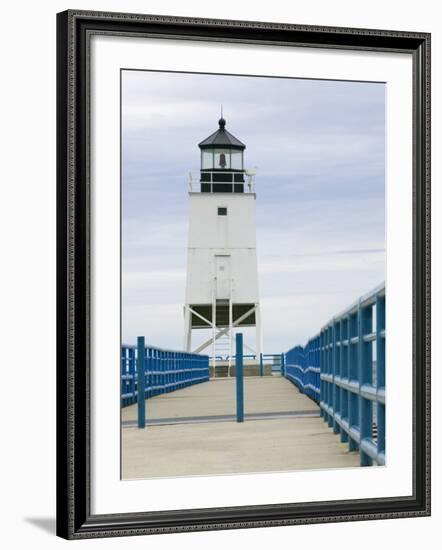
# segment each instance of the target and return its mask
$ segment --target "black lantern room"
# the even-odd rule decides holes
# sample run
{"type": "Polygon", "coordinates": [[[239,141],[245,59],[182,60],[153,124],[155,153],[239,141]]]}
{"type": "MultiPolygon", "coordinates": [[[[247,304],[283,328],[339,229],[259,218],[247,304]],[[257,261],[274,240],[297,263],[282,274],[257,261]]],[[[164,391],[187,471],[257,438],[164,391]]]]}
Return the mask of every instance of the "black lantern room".
{"type": "Polygon", "coordinates": [[[227,192],[244,193],[244,172],[243,153],[246,146],[229,132],[225,129],[226,123],[225,118],[219,118],[219,129],[199,144],[201,151],[201,192],[227,192]]]}

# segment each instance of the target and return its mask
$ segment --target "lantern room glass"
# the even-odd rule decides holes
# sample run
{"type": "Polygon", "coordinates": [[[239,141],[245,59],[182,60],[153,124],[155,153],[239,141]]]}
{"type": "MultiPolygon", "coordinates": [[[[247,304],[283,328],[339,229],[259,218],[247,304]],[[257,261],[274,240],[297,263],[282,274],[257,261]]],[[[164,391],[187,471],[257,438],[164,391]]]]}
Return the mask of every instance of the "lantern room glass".
{"type": "Polygon", "coordinates": [[[201,155],[201,170],[243,170],[243,151],[234,149],[222,148],[216,148],[214,149],[202,150],[201,155]]]}
{"type": "Polygon", "coordinates": [[[226,149],[214,149],[214,169],[231,169],[231,153],[230,149],[226,149]]]}
{"type": "Polygon", "coordinates": [[[231,154],[231,169],[236,170],[243,170],[243,152],[242,150],[238,150],[232,149],[231,154]]]}
{"type": "Polygon", "coordinates": [[[205,170],[209,169],[213,169],[213,151],[211,150],[204,150],[202,151],[201,164],[201,169],[205,170]]]}

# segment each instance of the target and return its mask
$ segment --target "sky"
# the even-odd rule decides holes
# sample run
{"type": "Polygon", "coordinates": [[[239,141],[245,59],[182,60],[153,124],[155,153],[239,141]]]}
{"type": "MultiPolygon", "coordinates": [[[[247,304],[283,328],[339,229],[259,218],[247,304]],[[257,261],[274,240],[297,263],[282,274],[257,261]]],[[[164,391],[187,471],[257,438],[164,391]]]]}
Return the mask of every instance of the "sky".
{"type": "MultiPolygon", "coordinates": [[[[385,279],[385,84],[377,83],[174,73],[126,70],[122,75],[122,341],[134,345],[137,336],[144,335],[150,344],[169,349],[182,349],[189,205],[188,194],[189,171],[196,177],[201,166],[198,143],[217,130],[221,103],[227,129],[246,145],[244,160],[246,169],[256,168],[256,194],[258,277],[263,329],[263,353],[279,353],[299,344],[304,345],[332,317],[385,279]]],[[[245,339],[254,347],[254,331],[246,329],[245,339]]],[[[208,337],[201,331],[195,331],[194,344],[208,337]]]]}

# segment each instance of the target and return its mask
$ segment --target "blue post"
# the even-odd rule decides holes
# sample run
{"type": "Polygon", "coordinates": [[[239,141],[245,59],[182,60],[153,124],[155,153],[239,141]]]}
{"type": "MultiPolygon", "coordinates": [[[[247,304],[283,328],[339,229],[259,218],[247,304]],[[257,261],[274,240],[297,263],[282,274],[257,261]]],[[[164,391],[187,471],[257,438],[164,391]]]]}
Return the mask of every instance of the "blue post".
{"type": "MultiPolygon", "coordinates": [[[[376,349],[377,391],[382,390],[385,394],[385,296],[383,297],[377,297],[376,302],[376,349]]],[[[385,403],[378,402],[377,407],[378,437],[377,448],[378,446],[378,453],[385,453],[385,403]]]]}
{"type": "MultiPolygon", "coordinates": [[[[333,378],[333,339],[332,341],[333,332],[332,325],[329,325],[326,330],[327,336],[327,343],[328,345],[326,354],[327,356],[327,374],[333,378]]],[[[331,412],[327,416],[327,422],[329,427],[333,427],[333,417],[334,413],[333,402],[333,383],[327,380],[327,403],[331,412]]]]}
{"type": "Polygon", "coordinates": [[[131,377],[130,380],[129,391],[130,393],[129,404],[135,403],[135,375],[136,377],[135,370],[135,349],[133,348],[129,348],[129,373],[131,377]]]}
{"type": "Polygon", "coordinates": [[[285,376],[285,354],[283,353],[281,353],[280,358],[280,366],[281,376],[285,376]]]}
{"type": "Polygon", "coordinates": [[[145,337],[138,337],[137,340],[138,357],[137,358],[137,375],[138,397],[137,401],[138,403],[138,428],[145,428],[145,337]]]}
{"type": "MultiPolygon", "coordinates": [[[[349,341],[352,345],[349,345],[349,370],[348,375],[350,380],[358,380],[358,339],[355,343],[351,341],[358,333],[357,314],[351,314],[350,318],[349,337],[349,341]]],[[[359,427],[359,399],[358,395],[352,392],[349,392],[349,427],[359,427]]],[[[357,451],[358,445],[353,437],[349,437],[349,451],[357,451]]]]}
{"type": "MultiPolygon", "coordinates": [[[[341,351],[342,363],[341,372],[341,376],[345,379],[349,379],[349,352],[350,346],[349,339],[350,321],[349,316],[346,316],[343,321],[343,326],[342,341],[346,343],[341,351]]],[[[349,394],[348,390],[342,389],[342,418],[348,422],[349,416],[349,394]]],[[[348,435],[345,430],[341,430],[341,442],[348,442],[348,435]]]]}
{"type": "Polygon", "coordinates": [[[332,406],[334,414],[332,424],[334,434],[338,434],[340,430],[339,425],[335,419],[335,415],[340,412],[338,400],[340,398],[338,397],[339,387],[335,383],[335,376],[339,375],[338,366],[338,348],[337,344],[338,340],[338,331],[337,324],[335,320],[333,320],[331,329],[332,331],[332,337],[331,360],[331,373],[333,382],[332,391],[332,406]]]}
{"type": "Polygon", "coordinates": [[[147,361],[146,365],[145,363],[146,379],[145,377],[146,382],[145,391],[146,399],[152,397],[152,374],[151,374],[153,362],[152,361],[153,352],[152,348],[147,347],[146,352],[145,361],[147,361]]]}
{"type": "MultiPolygon", "coordinates": [[[[371,385],[372,381],[372,351],[371,342],[364,342],[364,335],[371,333],[372,323],[372,307],[363,307],[359,302],[358,313],[358,374],[359,385],[360,389],[365,383],[371,385]]],[[[359,394],[359,418],[360,442],[372,439],[372,402],[359,394]]],[[[360,447],[360,466],[372,466],[372,460],[360,447]]]]}
{"type": "Polygon", "coordinates": [[[236,396],[237,422],[244,422],[244,390],[243,367],[243,337],[242,333],[237,333],[236,337],[236,396]]]}
{"type": "Polygon", "coordinates": [[[263,355],[264,354],[260,353],[260,376],[263,376],[264,372],[263,371],[263,355]]]}
{"type": "Polygon", "coordinates": [[[124,407],[127,403],[127,398],[123,398],[123,394],[127,394],[128,386],[128,381],[126,377],[127,371],[127,350],[124,346],[121,349],[121,406],[124,407]]]}
{"type": "MultiPolygon", "coordinates": [[[[324,371],[324,356],[323,339],[324,337],[322,329],[319,336],[319,370],[320,368],[319,375],[319,390],[320,388],[319,397],[319,403],[325,400],[325,390],[324,386],[325,384],[323,380],[321,380],[321,375],[324,371]]],[[[322,407],[320,407],[320,416],[325,418],[325,413],[322,407]]]]}

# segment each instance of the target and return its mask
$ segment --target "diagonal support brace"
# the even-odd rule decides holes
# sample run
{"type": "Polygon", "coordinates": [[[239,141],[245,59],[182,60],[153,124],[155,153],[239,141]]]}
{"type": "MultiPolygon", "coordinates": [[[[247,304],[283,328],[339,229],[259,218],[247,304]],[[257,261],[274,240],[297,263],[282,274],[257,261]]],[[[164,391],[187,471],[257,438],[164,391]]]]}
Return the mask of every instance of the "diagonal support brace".
{"type": "MultiPolygon", "coordinates": [[[[232,324],[232,328],[237,326],[248,317],[254,313],[256,309],[256,306],[254,306],[241,316],[234,322],[232,324]]],[[[192,353],[199,353],[207,347],[212,343],[212,338],[205,342],[195,349],[192,353]]],[[[229,327],[227,327],[222,329],[215,335],[215,339],[217,339],[229,332],[229,327]]],[[[206,322],[213,326],[211,322],[203,318],[206,322]]],[[[203,316],[198,316],[201,317],[203,316]]]]}

